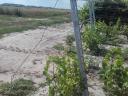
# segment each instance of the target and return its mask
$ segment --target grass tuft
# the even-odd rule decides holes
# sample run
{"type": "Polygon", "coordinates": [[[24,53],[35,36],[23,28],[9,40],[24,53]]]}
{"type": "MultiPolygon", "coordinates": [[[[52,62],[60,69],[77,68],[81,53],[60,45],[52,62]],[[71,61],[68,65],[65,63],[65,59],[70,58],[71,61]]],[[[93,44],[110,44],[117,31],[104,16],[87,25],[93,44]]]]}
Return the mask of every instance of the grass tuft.
{"type": "Polygon", "coordinates": [[[30,94],[35,91],[36,91],[37,88],[34,86],[34,84],[31,80],[19,79],[17,81],[16,79],[13,83],[12,81],[12,85],[11,83],[5,83],[0,85],[0,94],[3,96],[26,96],[30,94]]]}

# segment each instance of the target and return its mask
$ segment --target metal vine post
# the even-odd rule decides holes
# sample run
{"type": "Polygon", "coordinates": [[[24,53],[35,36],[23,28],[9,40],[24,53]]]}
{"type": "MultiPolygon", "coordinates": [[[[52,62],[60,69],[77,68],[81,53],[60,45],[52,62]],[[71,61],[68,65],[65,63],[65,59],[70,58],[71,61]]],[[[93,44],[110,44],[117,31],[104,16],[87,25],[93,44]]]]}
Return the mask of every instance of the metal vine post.
{"type": "Polygon", "coordinates": [[[84,65],[84,59],[82,45],[81,36],[79,23],[78,14],[77,5],[77,1],[75,0],[70,0],[71,8],[71,13],[74,29],[75,37],[77,50],[77,54],[80,67],[80,71],[83,81],[82,79],[84,86],[84,91],[82,96],[89,96],[88,90],[87,77],[87,76],[84,65]]]}

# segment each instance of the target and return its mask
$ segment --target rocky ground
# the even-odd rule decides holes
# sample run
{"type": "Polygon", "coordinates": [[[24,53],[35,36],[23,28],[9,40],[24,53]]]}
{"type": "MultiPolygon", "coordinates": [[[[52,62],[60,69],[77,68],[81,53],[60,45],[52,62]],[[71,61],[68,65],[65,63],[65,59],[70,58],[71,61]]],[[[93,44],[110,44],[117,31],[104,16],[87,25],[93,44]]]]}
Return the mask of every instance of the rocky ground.
{"type": "MultiPolygon", "coordinates": [[[[65,23],[67,24],[55,25],[47,28],[41,27],[35,30],[31,30],[25,31],[21,33],[15,33],[7,35],[4,38],[0,39],[0,82],[10,82],[11,80],[12,75],[16,72],[16,73],[13,79],[22,78],[30,79],[34,81],[37,85],[42,83],[45,82],[45,78],[42,73],[43,73],[43,69],[45,65],[48,55],[52,54],[56,54],[56,51],[52,47],[58,43],[64,43],[64,42],[66,35],[70,34],[73,32],[72,25],[69,23],[65,23]],[[33,50],[34,46],[40,41],[40,37],[41,38],[43,33],[45,33],[43,38],[39,45],[36,49],[33,50]],[[27,60],[24,63],[23,62],[23,60],[30,54],[31,52],[31,54],[27,60]],[[22,62],[23,64],[22,66],[20,66],[21,64],[22,62]]],[[[101,84],[96,77],[92,79],[89,76],[89,81],[90,85],[89,89],[91,93],[93,93],[94,96],[105,96],[101,87],[102,86],[102,82],[101,84]]],[[[41,88],[32,96],[47,96],[47,87],[43,88],[41,88]]]]}

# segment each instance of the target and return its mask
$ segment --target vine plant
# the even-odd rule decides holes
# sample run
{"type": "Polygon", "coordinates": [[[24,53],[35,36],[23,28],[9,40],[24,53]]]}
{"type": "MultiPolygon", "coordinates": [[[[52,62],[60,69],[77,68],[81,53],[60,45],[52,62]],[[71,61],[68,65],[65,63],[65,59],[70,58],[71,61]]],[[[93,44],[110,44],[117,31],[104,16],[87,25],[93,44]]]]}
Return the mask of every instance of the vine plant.
{"type": "Polygon", "coordinates": [[[111,52],[107,54],[103,61],[103,67],[101,73],[102,80],[104,81],[105,88],[108,94],[107,96],[128,96],[128,69],[125,65],[124,67],[124,58],[123,60],[121,49],[117,48],[113,49],[110,51],[111,52]]]}
{"type": "Polygon", "coordinates": [[[83,89],[82,79],[80,74],[79,67],[76,56],[76,54],[72,48],[73,44],[72,44],[74,39],[72,39],[72,36],[68,36],[68,42],[66,39],[67,46],[64,51],[66,52],[61,56],[50,56],[47,62],[47,64],[45,68],[44,72],[43,72],[46,77],[47,83],[49,87],[49,96],[82,96],[82,94],[84,87],[83,89]],[[52,73],[50,73],[50,68],[51,66],[55,66],[55,68],[54,68],[52,73]]]}

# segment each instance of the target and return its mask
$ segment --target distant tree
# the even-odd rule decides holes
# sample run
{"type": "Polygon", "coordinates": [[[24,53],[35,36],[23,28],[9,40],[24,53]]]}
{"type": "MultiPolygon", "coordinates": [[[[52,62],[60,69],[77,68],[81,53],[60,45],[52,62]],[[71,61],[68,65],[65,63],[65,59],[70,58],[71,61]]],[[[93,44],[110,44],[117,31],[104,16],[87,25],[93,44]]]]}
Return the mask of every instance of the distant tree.
{"type": "Polygon", "coordinates": [[[128,23],[128,16],[127,18],[128,14],[128,0],[95,0],[95,8],[96,20],[104,21],[106,24],[114,24],[116,23],[119,18],[122,24],[128,23]]]}
{"type": "Polygon", "coordinates": [[[0,14],[4,14],[4,9],[0,7],[0,14]]]}
{"type": "Polygon", "coordinates": [[[4,8],[3,11],[4,9],[4,14],[7,15],[12,15],[12,13],[9,8],[4,8]]]}
{"type": "Polygon", "coordinates": [[[22,13],[20,9],[18,8],[16,9],[15,10],[14,16],[15,15],[19,17],[23,16],[22,15],[22,13]]]}
{"type": "MultiPolygon", "coordinates": [[[[94,0],[95,2],[95,13],[96,19],[97,21],[101,20],[99,21],[104,21],[105,23],[109,25],[110,24],[116,24],[117,20],[120,19],[121,23],[124,24],[128,23],[128,16],[127,18],[128,14],[128,0],[94,0]]],[[[88,23],[89,15],[89,11],[87,10],[89,10],[87,6],[83,6],[85,7],[81,8],[80,13],[80,18],[81,22],[85,24],[88,23]]]]}

